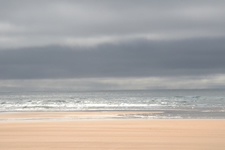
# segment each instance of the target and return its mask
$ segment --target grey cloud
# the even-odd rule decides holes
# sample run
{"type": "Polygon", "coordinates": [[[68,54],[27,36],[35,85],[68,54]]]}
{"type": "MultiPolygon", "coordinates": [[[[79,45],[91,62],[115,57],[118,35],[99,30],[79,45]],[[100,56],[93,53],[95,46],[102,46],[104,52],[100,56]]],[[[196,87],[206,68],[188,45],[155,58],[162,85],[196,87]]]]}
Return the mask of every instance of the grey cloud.
{"type": "Polygon", "coordinates": [[[56,90],[65,91],[63,90],[67,91],[94,90],[103,90],[108,89],[106,90],[115,89],[119,89],[124,87],[118,87],[120,86],[116,83],[109,82],[107,83],[101,82],[101,79],[96,81],[96,79],[90,79],[76,80],[72,79],[56,80],[48,80],[44,79],[40,80],[39,79],[37,80],[0,80],[0,89],[1,93],[3,91],[58,91],[56,90]]]}
{"type": "MultiPolygon", "coordinates": [[[[67,0],[63,1],[59,0],[38,0],[40,1],[32,0],[9,1],[1,0],[0,3],[0,28],[2,24],[6,26],[10,25],[12,29],[1,33],[1,38],[12,39],[16,39],[7,43],[9,48],[12,45],[21,45],[26,47],[26,44],[31,47],[40,45],[44,46],[54,44],[60,44],[68,38],[87,38],[92,37],[97,38],[103,36],[114,36],[118,37],[123,36],[131,36],[141,34],[159,35],[160,36],[169,38],[175,36],[176,38],[211,37],[225,36],[225,29],[224,31],[225,22],[224,18],[225,12],[225,1],[209,1],[205,0],[199,1],[181,1],[173,0],[167,1],[157,0],[153,1],[143,0],[125,0],[121,1],[105,0],[100,1],[100,0],[81,1],[67,0]],[[19,42],[20,43],[12,41],[18,41],[20,39],[24,39],[19,42]]],[[[5,44],[3,41],[1,45],[5,44]]]]}
{"type": "Polygon", "coordinates": [[[156,76],[160,77],[171,76],[188,76],[221,74],[225,73],[224,65],[225,61],[224,57],[225,55],[225,38],[218,38],[216,39],[197,39],[178,41],[159,41],[137,40],[129,41],[116,44],[103,44],[95,47],[89,48],[75,47],[77,48],[55,46],[41,47],[36,47],[23,49],[7,50],[0,50],[0,79],[40,79],[63,78],[90,78],[94,77],[98,78],[103,77],[152,77],[156,76]]]}

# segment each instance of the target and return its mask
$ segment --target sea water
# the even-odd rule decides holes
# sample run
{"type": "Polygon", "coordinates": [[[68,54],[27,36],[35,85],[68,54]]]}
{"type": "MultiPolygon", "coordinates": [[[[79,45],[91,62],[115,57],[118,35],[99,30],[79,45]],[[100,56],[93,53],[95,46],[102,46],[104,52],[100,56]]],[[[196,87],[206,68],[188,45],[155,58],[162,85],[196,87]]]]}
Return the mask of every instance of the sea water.
{"type": "Polygon", "coordinates": [[[168,119],[179,118],[225,118],[225,89],[207,89],[203,90],[143,90],[121,91],[99,91],[75,92],[76,91],[65,92],[0,92],[0,112],[25,112],[42,111],[46,112],[61,111],[133,111],[144,112],[139,114],[125,115],[121,117],[126,118],[157,118],[159,119],[164,118],[168,119]],[[154,112],[156,113],[149,113],[154,112]]]}

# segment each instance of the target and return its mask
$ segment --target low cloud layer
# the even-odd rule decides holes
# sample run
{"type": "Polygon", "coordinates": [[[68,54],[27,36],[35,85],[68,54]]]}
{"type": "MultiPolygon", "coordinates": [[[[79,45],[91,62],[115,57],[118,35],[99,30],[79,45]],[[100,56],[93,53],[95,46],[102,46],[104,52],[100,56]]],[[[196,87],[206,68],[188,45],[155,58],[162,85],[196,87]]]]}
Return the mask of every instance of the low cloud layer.
{"type": "Polygon", "coordinates": [[[197,39],[181,41],[165,42],[150,42],[147,40],[138,40],[126,42],[118,44],[105,44],[90,48],[81,48],[83,47],[72,48],[55,46],[43,47],[37,47],[24,49],[8,50],[1,51],[0,60],[1,65],[0,68],[1,72],[0,79],[40,79],[63,78],[75,78],[108,77],[128,77],[171,76],[181,76],[208,75],[221,74],[225,73],[224,67],[225,61],[224,57],[225,53],[224,49],[225,47],[224,38],[217,39],[197,39]]]}
{"type": "Polygon", "coordinates": [[[140,89],[140,90],[144,89],[148,90],[151,89],[193,89],[216,88],[225,88],[225,75],[212,75],[214,76],[182,77],[157,77],[135,78],[86,78],[64,79],[43,79],[21,80],[0,80],[0,91],[73,91],[106,90],[136,90],[140,89]]]}

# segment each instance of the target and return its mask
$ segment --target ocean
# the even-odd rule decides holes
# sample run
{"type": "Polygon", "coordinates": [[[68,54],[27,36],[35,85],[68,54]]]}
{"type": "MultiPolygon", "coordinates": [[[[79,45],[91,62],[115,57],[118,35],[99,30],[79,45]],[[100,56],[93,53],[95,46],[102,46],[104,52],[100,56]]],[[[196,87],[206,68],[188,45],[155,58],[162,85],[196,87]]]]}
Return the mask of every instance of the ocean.
{"type": "Polygon", "coordinates": [[[144,90],[110,91],[90,91],[74,92],[75,91],[66,92],[0,92],[0,113],[11,112],[53,112],[76,111],[123,111],[142,112],[144,113],[130,114],[119,116],[113,116],[115,117],[125,119],[173,119],[220,119],[225,118],[225,89],[199,89],[195,90],[144,90]]]}

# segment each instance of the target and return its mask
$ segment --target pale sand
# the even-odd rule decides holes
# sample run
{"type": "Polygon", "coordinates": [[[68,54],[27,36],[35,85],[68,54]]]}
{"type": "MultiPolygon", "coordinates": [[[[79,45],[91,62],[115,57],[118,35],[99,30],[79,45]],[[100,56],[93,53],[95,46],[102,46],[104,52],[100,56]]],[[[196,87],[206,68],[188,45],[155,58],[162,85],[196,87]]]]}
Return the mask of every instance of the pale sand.
{"type": "Polygon", "coordinates": [[[7,150],[11,149],[20,150],[24,149],[35,150],[97,150],[152,150],[225,150],[225,119],[217,120],[218,119],[204,120],[199,119],[195,120],[182,119],[184,120],[90,120],[68,121],[0,121],[0,150],[7,150]]]}

